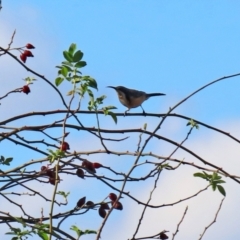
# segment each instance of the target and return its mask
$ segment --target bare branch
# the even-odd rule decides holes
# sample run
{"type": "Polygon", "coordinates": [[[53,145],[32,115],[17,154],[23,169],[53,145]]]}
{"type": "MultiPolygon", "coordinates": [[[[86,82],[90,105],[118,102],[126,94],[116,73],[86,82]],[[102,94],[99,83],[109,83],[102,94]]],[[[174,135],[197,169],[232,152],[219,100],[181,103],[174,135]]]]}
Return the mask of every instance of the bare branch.
{"type": "Polygon", "coordinates": [[[187,206],[180,221],[177,226],[177,228],[174,234],[173,233],[173,237],[172,240],[174,240],[175,237],[179,231],[179,227],[183,220],[187,212],[188,208],[188,206],[187,206]]]}
{"type": "Polygon", "coordinates": [[[199,240],[201,240],[203,237],[208,228],[209,228],[215,223],[219,212],[222,206],[223,202],[225,198],[224,197],[221,201],[221,202],[217,211],[215,215],[215,217],[213,221],[206,227],[205,228],[203,232],[200,236],[199,240]]]}

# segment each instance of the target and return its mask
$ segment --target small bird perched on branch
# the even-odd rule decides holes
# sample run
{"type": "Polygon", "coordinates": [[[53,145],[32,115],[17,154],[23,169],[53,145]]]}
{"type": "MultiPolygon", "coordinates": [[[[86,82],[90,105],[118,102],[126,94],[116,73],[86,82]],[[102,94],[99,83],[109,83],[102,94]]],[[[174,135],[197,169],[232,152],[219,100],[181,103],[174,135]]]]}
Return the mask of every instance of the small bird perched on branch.
{"type": "Polygon", "coordinates": [[[141,107],[143,111],[143,114],[145,114],[145,112],[142,106],[141,106],[144,101],[151,97],[156,96],[162,96],[167,94],[159,93],[152,93],[148,94],[142,91],[135,90],[133,89],[129,89],[125,87],[121,86],[116,87],[110,86],[107,87],[115,89],[118,95],[119,100],[122,104],[128,108],[125,112],[124,115],[132,108],[141,107]]]}

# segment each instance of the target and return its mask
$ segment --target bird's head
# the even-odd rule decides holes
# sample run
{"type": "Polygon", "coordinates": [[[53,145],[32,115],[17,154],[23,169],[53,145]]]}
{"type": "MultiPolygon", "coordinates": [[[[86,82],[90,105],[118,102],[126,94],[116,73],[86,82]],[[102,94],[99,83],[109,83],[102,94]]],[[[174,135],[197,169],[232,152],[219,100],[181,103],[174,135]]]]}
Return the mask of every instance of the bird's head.
{"type": "Polygon", "coordinates": [[[114,86],[108,86],[108,88],[112,88],[116,90],[118,92],[124,92],[124,94],[127,90],[128,89],[122,86],[112,87],[114,86]]]}
{"type": "Polygon", "coordinates": [[[112,87],[114,86],[108,86],[108,88],[112,88],[116,90],[117,93],[120,100],[120,102],[122,98],[126,98],[127,92],[127,88],[126,88],[122,86],[112,87]]]}
{"type": "Polygon", "coordinates": [[[116,90],[117,87],[109,86],[106,87],[111,88],[116,90]]]}

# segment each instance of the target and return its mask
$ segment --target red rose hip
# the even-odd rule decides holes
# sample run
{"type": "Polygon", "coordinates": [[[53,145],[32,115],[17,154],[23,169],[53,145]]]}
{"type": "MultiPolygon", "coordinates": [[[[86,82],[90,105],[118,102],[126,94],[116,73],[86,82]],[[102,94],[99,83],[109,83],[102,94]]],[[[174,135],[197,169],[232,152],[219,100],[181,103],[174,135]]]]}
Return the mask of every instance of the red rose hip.
{"type": "Polygon", "coordinates": [[[67,142],[63,142],[60,148],[60,150],[64,151],[69,150],[70,150],[69,144],[67,142]]]}
{"type": "Polygon", "coordinates": [[[35,48],[32,44],[28,43],[26,46],[27,49],[34,49],[35,48]]]}
{"type": "Polygon", "coordinates": [[[27,56],[23,54],[22,55],[21,53],[20,58],[25,64],[27,57],[27,56]]]}
{"type": "Polygon", "coordinates": [[[34,56],[31,51],[27,50],[25,50],[23,54],[24,55],[27,57],[34,57],[34,56]]]}
{"type": "Polygon", "coordinates": [[[102,164],[98,163],[99,162],[94,162],[93,165],[93,167],[98,169],[98,168],[102,167],[102,164]]]}
{"type": "Polygon", "coordinates": [[[26,94],[30,93],[30,89],[28,85],[26,85],[22,87],[22,92],[26,94]]]}
{"type": "Polygon", "coordinates": [[[110,193],[108,197],[113,201],[116,201],[117,197],[117,195],[113,193],[110,193]]]}

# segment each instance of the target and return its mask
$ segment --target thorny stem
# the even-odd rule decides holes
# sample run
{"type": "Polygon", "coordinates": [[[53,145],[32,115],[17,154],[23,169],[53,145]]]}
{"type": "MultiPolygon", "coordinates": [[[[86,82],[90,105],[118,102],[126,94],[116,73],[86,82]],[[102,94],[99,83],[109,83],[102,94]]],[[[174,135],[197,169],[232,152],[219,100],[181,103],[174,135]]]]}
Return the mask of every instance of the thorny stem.
{"type": "Polygon", "coordinates": [[[162,171],[159,171],[154,183],[154,186],[151,192],[150,191],[150,195],[148,200],[146,204],[147,205],[145,205],[140,218],[139,221],[139,222],[136,229],[134,234],[133,235],[132,239],[135,239],[136,234],[137,234],[139,229],[145,213],[148,205],[152,198],[153,193],[154,191],[157,187],[157,183],[159,179],[161,172],[162,171]]]}
{"type": "Polygon", "coordinates": [[[213,221],[206,227],[205,228],[203,232],[200,236],[199,240],[201,240],[208,228],[215,223],[219,212],[222,206],[223,202],[225,198],[224,197],[221,201],[221,202],[217,211],[215,215],[215,217],[213,221]]]}
{"type": "Polygon", "coordinates": [[[177,228],[174,234],[173,233],[173,237],[172,240],[174,240],[175,237],[179,231],[179,227],[183,220],[187,212],[188,208],[188,206],[187,206],[180,221],[177,226],[177,228]]]}
{"type": "MultiPolygon", "coordinates": [[[[60,158],[58,158],[55,168],[55,184],[52,199],[50,211],[49,215],[50,219],[49,218],[50,226],[49,228],[50,236],[49,240],[51,240],[52,236],[52,218],[54,205],[58,183],[60,180],[58,176],[58,170],[60,158]]],[[[71,105],[74,98],[74,94],[73,94],[69,102],[68,111],[63,122],[63,135],[62,139],[61,148],[61,150],[64,143],[64,139],[66,134],[65,128],[66,130],[66,122],[69,116],[71,105]]],[[[74,83],[74,87],[75,89],[75,85],[74,83]]]]}

